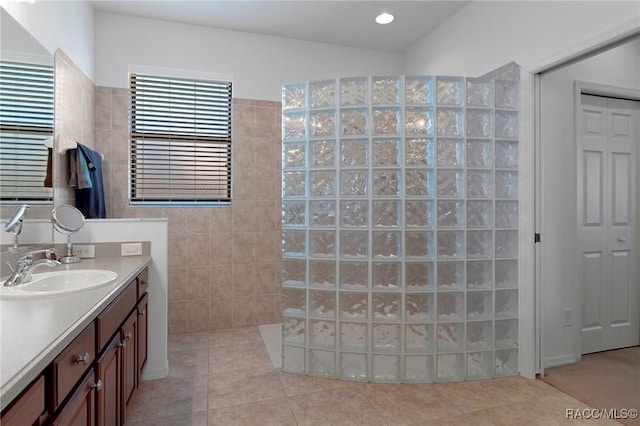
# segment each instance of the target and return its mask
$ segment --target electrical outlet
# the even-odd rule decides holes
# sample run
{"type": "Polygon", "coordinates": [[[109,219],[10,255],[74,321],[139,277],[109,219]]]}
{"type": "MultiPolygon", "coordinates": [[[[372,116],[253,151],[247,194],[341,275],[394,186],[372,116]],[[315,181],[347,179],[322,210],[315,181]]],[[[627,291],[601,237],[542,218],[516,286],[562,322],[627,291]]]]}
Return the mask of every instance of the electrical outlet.
{"type": "Polygon", "coordinates": [[[122,243],[121,246],[121,256],[129,256],[142,255],[142,244],[140,243],[122,243]]]}
{"type": "Polygon", "coordinates": [[[82,258],[95,258],[95,245],[79,245],[77,244],[73,246],[72,250],[72,254],[75,256],[82,258]]]}

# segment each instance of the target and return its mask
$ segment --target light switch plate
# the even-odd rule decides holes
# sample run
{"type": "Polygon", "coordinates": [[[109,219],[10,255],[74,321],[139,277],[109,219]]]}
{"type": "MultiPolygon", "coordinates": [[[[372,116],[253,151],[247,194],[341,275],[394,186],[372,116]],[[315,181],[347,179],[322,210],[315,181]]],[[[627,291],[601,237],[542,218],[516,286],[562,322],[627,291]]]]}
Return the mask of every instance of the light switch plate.
{"type": "Polygon", "coordinates": [[[121,256],[131,256],[142,255],[142,244],[140,243],[122,243],[121,246],[121,256]]]}

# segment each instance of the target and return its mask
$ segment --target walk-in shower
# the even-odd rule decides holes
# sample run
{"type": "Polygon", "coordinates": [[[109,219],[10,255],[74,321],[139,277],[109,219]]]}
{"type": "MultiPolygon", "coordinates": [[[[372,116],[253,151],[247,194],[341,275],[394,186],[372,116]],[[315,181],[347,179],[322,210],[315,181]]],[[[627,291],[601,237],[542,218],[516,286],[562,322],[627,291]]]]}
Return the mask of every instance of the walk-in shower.
{"type": "Polygon", "coordinates": [[[283,164],[282,181],[282,237],[284,313],[283,314],[283,371],[359,381],[392,382],[457,381],[518,374],[518,81],[488,77],[479,79],[439,76],[373,76],[288,84],[282,87],[283,164]]]}

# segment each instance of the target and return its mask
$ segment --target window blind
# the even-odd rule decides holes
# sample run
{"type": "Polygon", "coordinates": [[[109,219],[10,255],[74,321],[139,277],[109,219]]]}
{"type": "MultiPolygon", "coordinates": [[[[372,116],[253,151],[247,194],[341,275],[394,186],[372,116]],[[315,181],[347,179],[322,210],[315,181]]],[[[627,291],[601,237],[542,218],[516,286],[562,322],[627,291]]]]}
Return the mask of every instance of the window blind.
{"type": "Polygon", "coordinates": [[[44,144],[45,139],[53,138],[54,116],[54,71],[52,66],[35,64],[0,61],[0,200],[5,201],[27,202],[52,201],[52,189],[44,186],[48,157],[48,150],[44,144]]]}
{"type": "Polygon", "coordinates": [[[232,87],[230,82],[192,80],[135,74],[130,74],[130,199],[133,204],[155,203],[184,204],[227,203],[231,202],[231,111],[232,87]]]}

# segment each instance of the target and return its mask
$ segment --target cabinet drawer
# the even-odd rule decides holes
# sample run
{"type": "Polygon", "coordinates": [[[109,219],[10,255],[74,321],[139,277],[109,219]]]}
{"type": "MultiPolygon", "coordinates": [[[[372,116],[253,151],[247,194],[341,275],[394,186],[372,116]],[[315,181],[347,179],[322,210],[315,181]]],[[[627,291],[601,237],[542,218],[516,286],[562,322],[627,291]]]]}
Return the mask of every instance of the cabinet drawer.
{"type": "Polygon", "coordinates": [[[145,269],[143,272],[138,275],[137,280],[138,285],[137,294],[137,298],[140,299],[148,290],[148,269],[145,269]]]}
{"type": "Polygon", "coordinates": [[[63,401],[78,381],[91,365],[95,359],[95,327],[92,322],[85,329],[73,342],[69,344],[65,350],[52,362],[53,386],[54,390],[53,395],[53,405],[54,409],[63,401]]]}
{"type": "Polygon", "coordinates": [[[40,376],[23,392],[1,416],[0,423],[4,426],[19,426],[39,424],[39,420],[45,411],[45,381],[43,376],[40,376]]]}
{"type": "Polygon", "coordinates": [[[121,325],[135,306],[137,299],[137,291],[136,282],[134,279],[127,287],[96,319],[98,351],[101,351],[121,325]]]}

